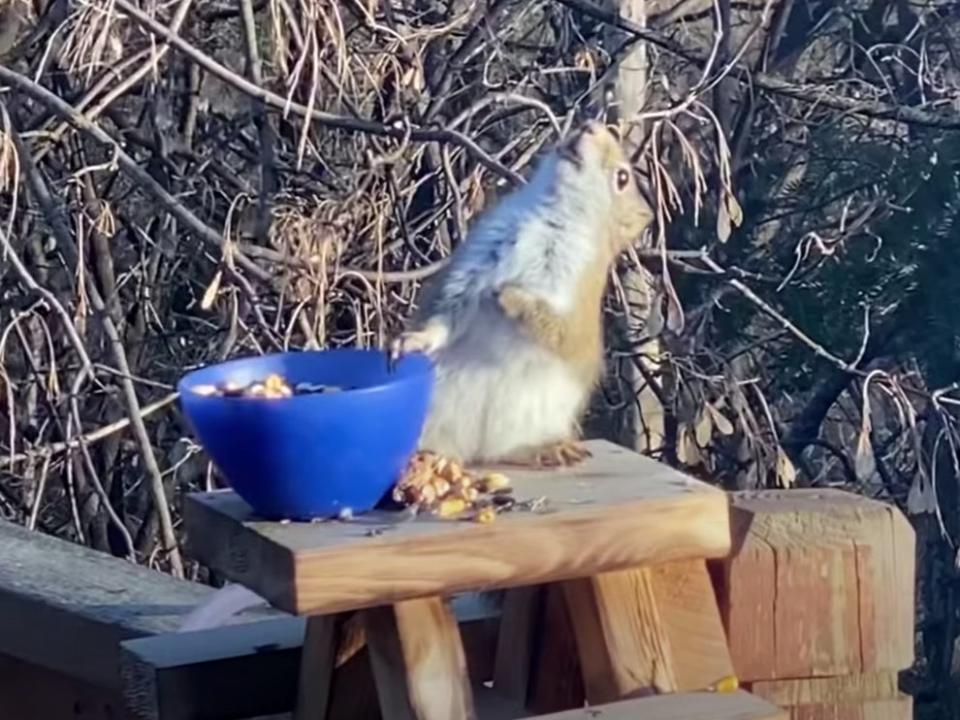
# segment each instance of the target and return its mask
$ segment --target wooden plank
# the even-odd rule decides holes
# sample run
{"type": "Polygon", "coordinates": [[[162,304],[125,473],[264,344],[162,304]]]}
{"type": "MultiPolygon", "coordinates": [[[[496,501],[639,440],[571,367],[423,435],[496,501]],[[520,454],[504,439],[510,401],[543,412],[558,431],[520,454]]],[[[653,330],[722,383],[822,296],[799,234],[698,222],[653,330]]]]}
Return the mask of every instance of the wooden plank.
{"type": "Polygon", "coordinates": [[[837,676],[907,668],[914,658],[914,534],[908,522],[894,506],[838,490],[820,489],[735,493],[732,506],[733,553],[715,563],[721,605],[737,676],[746,681],[837,676]]]}
{"type": "MultiPolygon", "coordinates": [[[[127,639],[174,631],[185,616],[214,592],[211,588],[172,577],[94,550],[0,520],[0,652],[58,671],[104,688],[120,690],[120,642],[127,639]],[[46,637],[69,638],[69,642],[47,642],[46,637]]],[[[277,610],[260,609],[246,613],[230,622],[248,622],[252,619],[278,617],[277,610]]]]}
{"type": "Polygon", "coordinates": [[[212,718],[237,717],[284,712],[293,710],[304,634],[304,618],[288,617],[242,625],[233,625],[205,630],[162,635],[126,641],[122,645],[121,672],[125,705],[141,720],[204,720],[212,718]]]}
{"type": "Polygon", "coordinates": [[[382,713],[385,720],[449,720],[453,718],[471,720],[476,717],[463,648],[456,622],[446,603],[440,597],[429,597],[366,610],[364,614],[369,651],[382,713]]]}
{"type": "Polygon", "coordinates": [[[687,561],[681,563],[608,573],[564,583],[565,595],[570,608],[588,702],[598,704],[640,694],[669,693],[706,689],[734,673],[713,588],[704,561],[687,561]]]}
{"type": "Polygon", "coordinates": [[[658,561],[724,556],[730,548],[728,500],[723,492],[636,453],[602,441],[587,443],[595,455],[580,467],[554,471],[509,470],[518,499],[548,498],[543,512],[509,512],[490,525],[425,517],[403,521],[401,513],[373,512],[347,522],[309,523],[260,522],[234,493],[225,491],[188,496],[185,511],[191,553],[205,564],[267,598],[276,606],[298,614],[331,613],[392,603],[400,600],[480,589],[506,588],[571,578],[658,561]]]}
{"type": "Polygon", "coordinates": [[[789,717],[785,711],[742,690],[727,694],[701,692],[654,696],[620,701],[602,705],[574,709],[548,715],[537,716],[539,720],[785,720],[789,717]]]}

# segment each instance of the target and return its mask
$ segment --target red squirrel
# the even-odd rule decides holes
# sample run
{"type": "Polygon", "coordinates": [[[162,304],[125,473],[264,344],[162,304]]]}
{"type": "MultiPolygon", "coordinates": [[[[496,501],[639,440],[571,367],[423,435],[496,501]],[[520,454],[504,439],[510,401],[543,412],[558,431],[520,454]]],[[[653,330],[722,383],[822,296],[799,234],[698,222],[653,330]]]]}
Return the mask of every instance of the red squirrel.
{"type": "Polygon", "coordinates": [[[479,217],[445,266],[424,284],[410,328],[392,341],[391,357],[413,352],[427,353],[436,363],[436,386],[419,447],[464,462],[503,462],[537,466],[573,465],[589,454],[578,442],[579,422],[603,368],[602,299],[610,269],[618,255],[641,236],[654,219],[654,211],[638,184],[618,134],[603,123],[589,121],[571,137],[554,147],[540,162],[529,181],[479,217]]]}

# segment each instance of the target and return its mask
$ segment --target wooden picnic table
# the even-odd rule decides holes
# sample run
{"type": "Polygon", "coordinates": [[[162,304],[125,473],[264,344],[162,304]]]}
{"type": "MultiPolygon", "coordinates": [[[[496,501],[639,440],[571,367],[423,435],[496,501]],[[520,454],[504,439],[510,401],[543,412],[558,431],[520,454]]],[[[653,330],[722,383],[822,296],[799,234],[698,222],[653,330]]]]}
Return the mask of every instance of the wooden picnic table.
{"type": "Polygon", "coordinates": [[[537,510],[501,513],[492,524],[375,511],[344,522],[286,523],[261,521],[232,490],[189,495],[185,513],[189,551],[195,558],[232,581],[243,584],[282,609],[308,617],[298,717],[324,717],[337,647],[336,619],[349,612],[360,619],[369,652],[383,717],[446,720],[477,717],[461,639],[446,599],[459,592],[507,589],[495,688],[507,691],[513,677],[525,678],[532,660],[528,628],[544,614],[526,601],[525,589],[546,585],[563,596],[568,608],[588,702],[597,705],[639,693],[703,690],[733,671],[705,560],[727,555],[731,544],[728,494],[636,453],[604,441],[590,441],[591,458],[576,468],[557,470],[500,469],[510,477],[517,501],[544,498],[537,510]]]}

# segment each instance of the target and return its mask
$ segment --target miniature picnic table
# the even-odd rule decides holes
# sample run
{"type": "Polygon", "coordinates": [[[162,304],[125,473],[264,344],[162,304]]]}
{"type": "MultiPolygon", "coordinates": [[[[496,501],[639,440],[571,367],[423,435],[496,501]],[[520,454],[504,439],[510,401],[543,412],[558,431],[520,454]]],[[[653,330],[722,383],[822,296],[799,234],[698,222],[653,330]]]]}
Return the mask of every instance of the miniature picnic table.
{"type": "Polygon", "coordinates": [[[524,588],[546,585],[559,589],[568,606],[588,703],[601,704],[639,693],[702,690],[732,673],[726,640],[705,561],[728,554],[731,541],[727,493],[607,441],[589,441],[592,457],[578,467],[559,470],[507,469],[517,501],[546,497],[541,510],[502,512],[492,524],[374,511],[344,522],[288,523],[260,521],[232,490],[193,494],[186,499],[185,518],[190,553],[209,568],[267,598],[275,607],[308,617],[297,718],[324,718],[336,648],[334,618],[341,614],[359,610],[384,719],[450,720],[477,717],[460,634],[446,598],[460,592],[508,589],[498,649],[498,666],[495,690],[512,683],[505,671],[523,676],[532,653],[522,647],[528,617],[517,613],[524,588]]]}

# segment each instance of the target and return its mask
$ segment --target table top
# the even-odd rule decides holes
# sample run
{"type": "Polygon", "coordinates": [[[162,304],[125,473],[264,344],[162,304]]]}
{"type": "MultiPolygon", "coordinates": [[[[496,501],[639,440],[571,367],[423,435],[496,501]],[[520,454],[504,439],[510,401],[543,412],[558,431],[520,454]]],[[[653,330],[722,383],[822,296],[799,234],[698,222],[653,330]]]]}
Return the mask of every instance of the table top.
{"type": "Polygon", "coordinates": [[[527,585],[579,577],[656,562],[725,556],[731,547],[727,493],[634,452],[602,440],[585,443],[594,455],[577,467],[558,470],[499,469],[510,477],[517,501],[546,498],[541,510],[503,512],[490,524],[376,510],[349,520],[318,523],[270,522],[257,519],[247,504],[230,490],[188,495],[185,510],[188,552],[207,566],[260,594],[277,607],[296,614],[331,613],[370,607],[413,598],[527,585]]]}

